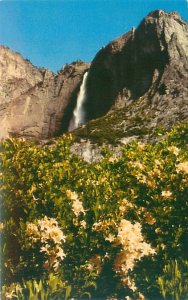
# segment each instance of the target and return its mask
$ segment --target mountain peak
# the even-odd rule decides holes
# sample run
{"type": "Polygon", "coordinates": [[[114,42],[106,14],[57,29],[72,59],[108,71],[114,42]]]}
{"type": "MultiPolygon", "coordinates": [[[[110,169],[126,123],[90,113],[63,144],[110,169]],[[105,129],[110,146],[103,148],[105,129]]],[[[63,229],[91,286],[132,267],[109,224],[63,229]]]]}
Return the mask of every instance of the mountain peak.
{"type": "Polygon", "coordinates": [[[109,131],[107,136],[111,138],[127,137],[132,135],[149,134],[149,139],[153,131],[158,127],[170,128],[173,124],[182,122],[188,119],[188,88],[187,84],[188,80],[188,24],[175,12],[168,13],[161,10],[158,10],[151,13],[143,19],[137,29],[133,29],[129,32],[113,41],[101,50],[96,56],[91,65],[88,78],[86,108],[88,115],[88,121],[100,117],[98,121],[91,121],[86,128],[78,131],[78,135],[84,137],[86,131],[88,138],[105,136],[104,132],[109,131]],[[102,129],[101,124],[104,124],[105,129],[102,129]]]}
{"type": "Polygon", "coordinates": [[[158,9],[160,10],[155,10],[149,13],[145,18],[152,17],[156,19],[162,17],[166,17],[166,18],[170,17],[175,18],[173,17],[177,17],[181,19],[181,17],[178,13],[177,11],[167,12],[163,10],[162,10],[158,9]]]}

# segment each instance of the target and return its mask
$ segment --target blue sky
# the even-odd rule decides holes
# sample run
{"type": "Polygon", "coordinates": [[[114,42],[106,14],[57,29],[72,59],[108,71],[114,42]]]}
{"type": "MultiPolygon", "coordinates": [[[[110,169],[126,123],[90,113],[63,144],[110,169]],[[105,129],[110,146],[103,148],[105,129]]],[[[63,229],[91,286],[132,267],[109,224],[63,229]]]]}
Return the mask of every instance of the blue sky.
{"type": "Polygon", "coordinates": [[[163,9],[167,11],[177,10],[186,21],[188,21],[188,2],[184,0],[90,0],[29,0],[0,0],[0,44],[7,46],[14,50],[19,52],[26,58],[30,59],[34,65],[46,67],[53,71],[60,69],[65,63],[69,63],[78,59],[86,61],[91,61],[99,49],[115,38],[130,30],[132,26],[138,26],[143,17],[153,10],[158,9],[163,9]]]}

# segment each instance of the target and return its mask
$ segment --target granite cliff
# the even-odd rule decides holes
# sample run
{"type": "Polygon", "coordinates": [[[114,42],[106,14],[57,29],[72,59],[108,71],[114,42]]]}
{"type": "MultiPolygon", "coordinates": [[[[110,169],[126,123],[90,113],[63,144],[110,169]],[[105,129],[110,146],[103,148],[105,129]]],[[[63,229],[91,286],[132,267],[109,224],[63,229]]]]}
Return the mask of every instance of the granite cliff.
{"type": "Polygon", "coordinates": [[[98,52],[91,65],[87,84],[88,106],[88,119],[92,119],[105,114],[111,109],[115,107],[123,107],[128,103],[132,103],[142,98],[147,98],[149,104],[160,104],[160,106],[170,101],[171,103],[175,101],[176,104],[188,95],[187,85],[188,71],[188,24],[182,20],[180,16],[175,12],[169,13],[159,10],[151,13],[143,20],[136,30],[134,29],[113,41],[98,52]]]}
{"type": "Polygon", "coordinates": [[[188,24],[175,12],[168,13],[160,10],[151,13],[143,19],[138,28],[134,29],[111,42],[100,50],[90,65],[82,62],[77,62],[66,66],[56,75],[45,69],[38,69],[19,55],[4,47],[0,47],[0,115],[1,137],[5,137],[9,134],[28,137],[34,137],[38,139],[45,139],[67,131],[76,103],[77,95],[85,72],[89,69],[86,85],[86,99],[83,107],[88,123],[73,132],[77,142],[84,138],[84,142],[99,143],[107,142],[112,144],[127,141],[133,138],[143,138],[147,140],[152,140],[156,129],[160,127],[169,128],[174,124],[188,120],[188,24]]]}
{"type": "Polygon", "coordinates": [[[136,30],[132,29],[131,31],[115,40],[99,51],[93,61],[90,68],[87,84],[87,93],[86,108],[88,120],[93,120],[75,131],[75,136],[79,139],[88,139],[93,143],[106,142],[111,144],[128,141],[133,138],[149,141],[155,141],[155,132],[161,128],[168,129],[175,124],[183,122],[188,120],[188,24],[175,12],[168,13],[160,10],[151,13],[143,20],[136,30]]]}
{"type": "Polygon", "coordinates": [[[75,103],[84,72],[88,69],[89,65],[80,61],[64,66],[56,75],[47,69],[34,67],[28,60],[23,59],[21,55],[12,51],[5,47],[1,46],[0,49],[0,131],[0,137],[7,137],[8,135],[19,136],[23,136],[27,138],[45,139],[62,133],[67,130],[68,123],[72,113],[73,107],[75,103]]]}

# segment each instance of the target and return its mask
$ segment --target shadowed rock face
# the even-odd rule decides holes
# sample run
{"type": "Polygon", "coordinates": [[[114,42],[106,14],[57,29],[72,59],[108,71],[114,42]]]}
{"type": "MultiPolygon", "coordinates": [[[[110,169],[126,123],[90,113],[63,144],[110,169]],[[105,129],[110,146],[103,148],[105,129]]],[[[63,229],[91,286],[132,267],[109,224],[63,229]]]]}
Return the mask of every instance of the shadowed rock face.
{"type": "Polygon", "coordinates": [[[85,63],[81,62],[74,63],[67,65],[55,75],[48,70],[34,67],[29,61],[22,58],[20,54],[11,51],[11,50],[0,45],[0,133],[0,137],[7,137],[8,135],[30,137],[38,139],[43,139],[60,134],[62,132],[67,130],[68,124],[72,114],[80,84],[81,84],[84,72],[88,69],[89,65],[85,63]]]}
{"type": "Polygon", "coordinates": [[[168,13],[159,10],[151,13],[144,19],[136,30],[133,29],[129,32],[113,41],[104,48],[99,51],[92,63],[87,84],[87,98],[86,107],[88,120],[104,115],[115,106],[119,108],[124,106],[141,98],[147,99],[148,103],[153,104],[167,106],[173,98],[173,103],[179,103],[186,98],[188,103],[188,89],[187,85],[188,79],[188,26],[176,12],[168,13]]]}

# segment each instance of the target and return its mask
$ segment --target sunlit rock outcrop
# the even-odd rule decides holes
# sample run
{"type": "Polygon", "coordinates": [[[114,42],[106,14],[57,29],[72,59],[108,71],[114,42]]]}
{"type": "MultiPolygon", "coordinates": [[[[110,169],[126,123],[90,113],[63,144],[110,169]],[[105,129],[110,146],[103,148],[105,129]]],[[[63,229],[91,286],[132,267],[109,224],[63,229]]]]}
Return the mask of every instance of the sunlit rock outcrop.
{"type": "Polygon", "coordinates": [[[89,65],[82,62],[76,62],[65,66],[59,71],[57,75],[46,69],[40,69],[35,67],[27,60],[23,59],[21,55],[12,51],[6,47],[0,46],[0,133],[0,137],[5,138],[10,135],[17,136],[23,136],[27,138],[45,139],[59,134],[67,130],[68,125],[76,99],[83,76],[84,72],[88,69],[89,65]]]}

